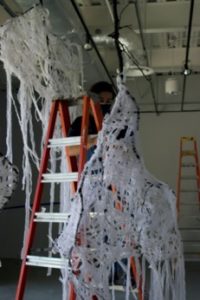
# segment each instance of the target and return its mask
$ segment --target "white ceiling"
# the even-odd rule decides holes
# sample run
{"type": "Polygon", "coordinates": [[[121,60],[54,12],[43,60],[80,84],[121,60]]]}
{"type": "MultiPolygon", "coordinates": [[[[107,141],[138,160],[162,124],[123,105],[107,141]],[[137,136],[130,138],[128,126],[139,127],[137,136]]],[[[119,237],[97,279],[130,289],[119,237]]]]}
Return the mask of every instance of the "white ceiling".
{"type": "MultiPolygon", "coordinates": [[[[154,74],[151,78],[151,84],[144,77],[129,79],[128,84],[137,97],[141,107],[142,111],[155,111],[155,100],[159,111],[180,111],[182,108],[186,110],[200,110],[200,91],[199,87],[200,79],[200,4],[199,0],[194,1],[194,6],[190,44],[188,66],[192,71],[192,75],[188,76],[186,81],[185,88],[184,107],[180,107],[183,100],[183,84],[184,78],[182,74],[185,62],[190,8],[191,1],[187,0],[140,0],[136,1],[118,0],[118,13],[122,12],[120,20],[121,29],[120,35],[130,52],[137,60],[140,65],[147,65],[154,70],[154,74]],[[175,96],[167,96],[164,91],[165,81],[169,76],[171,72],[176,77],[179,85],[179,94],[175,96]],[[138,21],[138,16],[141,23],[142,30],[143,44],[142,43],[140,28],[138,21]],[[147,48],[145,53],[144,46],[147,48]]],[[[116,70],[118,67],[118,60],[112,39],[108,37],[113,33],[114,23],[113,24],[112,4],[112,0],[75,0],[77,5],[90,32],[109,71],[112,76],[116,76],[116,70]]],[[[50,9],[53,26],[56,33],[61,34],[68,34],[73,27],[80,43],[85,44],[85,35],[84,30],[76,13],[75,13],[70,0],[45,0],[43,4],[50,9]]],[[[84,52],[85,66],[86,87],[90,85],[93,81],[108,78],[94,50],[84,52]]],[[[8,10],[3,7],[2,2],[5,4],[17,15],[40,1],[26,0],[6,0],[0,2],[0,24],[3,24],[10,16],[8,10]]],[[[130,60],[127,63],[132,64],[130,60]]]]}

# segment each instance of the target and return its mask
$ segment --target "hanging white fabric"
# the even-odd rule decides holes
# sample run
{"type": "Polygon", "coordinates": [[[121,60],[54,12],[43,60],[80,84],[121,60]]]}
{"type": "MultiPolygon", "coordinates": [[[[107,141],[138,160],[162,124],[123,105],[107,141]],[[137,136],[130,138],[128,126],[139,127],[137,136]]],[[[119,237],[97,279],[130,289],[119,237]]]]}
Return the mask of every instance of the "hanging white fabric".
{"type": "Polygon", "coordinates": [[[83,86],[83,75],[81,47],[67,39],[55,36],[52,32],[49,20],[49,11],[40,6],[37,6],[21,16],[11,19],[4,25],[0,27],[0,60],[4,63],[7,79],[7,157],[12,161],[12,121],[11,117],[12,107],[12,103],[17,116],[22,133],[23,147],[23,159],[22,164],[23,174],[22,185],[26,195],[26,206],[25,231],[27,231],[29,221],[30,207],[30,203],[32,188],[32,163],[39,167],[39,156],[36,150],[35,143],[40,144],[42,150],[48,122],[51,101],[57,99],[66,99],[79,97],[80,91],[80,86],[83,86]],[[19,81],[19,89],[17,98],[12,95],[12,78],[14,75],[19,81]],[[41,137],[35,136],[34,129],[34,115],[37,121],[41,123],[41,137]]]}
{"type": "Polygon", "coordinates": [[[18,170],[6,157],[1,154],[0,155],[0,211],[9,200],[11,196],[13,191],[16,187],[18,179],[18,170]]]}
{"type": "MultiPolygon", "coordinates": [[[[68,258],[72,268],[66,268],[63,280],[67,288],[69,281],[73,282],[78,299],[90,299],[94,294],[99,299],[107,300],[111,298],[111,294],[109,290],[109,278],[113,262],[119,262],[123,259],[134,257],[138,274],[138,278],[142,277],[142,284],[143,294],[148,285],[148,300],[185,300],[184,262],[181,238],[177,224],[175,195],[168,185],[154,178],[146,169],[138,146],[139,110],[135,100],[129,93],[125,85],[119,80],[118,85],[119,91],[114,105],[110,114],[104,118],[102,131],[98,134],[97,148],[94,154],[86,164],[79,183],[77,192],[71,202],[70,218],[63,231],[54,245],[62,257],[68,258]],[[147,278],[146,273],[150,273],[150,281],[147,286],[147,278]],[[77,233],[80,233],[82,239],[77,241],[77,233]]],[[[127,300],[132,289],[129,271],[126,266],[127,278],[126,293],[127,300]]],[[[139,279],[136,284],[139,288],[139,279]]]]}

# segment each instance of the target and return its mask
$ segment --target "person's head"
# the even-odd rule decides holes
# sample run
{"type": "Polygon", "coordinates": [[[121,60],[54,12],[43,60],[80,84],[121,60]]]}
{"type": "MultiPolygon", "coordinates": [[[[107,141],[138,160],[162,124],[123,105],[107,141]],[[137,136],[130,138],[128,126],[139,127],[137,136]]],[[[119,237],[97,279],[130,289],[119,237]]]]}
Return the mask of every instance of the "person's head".
{"type": "Polygon", "coordinates": [[[96,94],[100,97],[100,103],[103,104],[108,104],[112,103],[113,100],[115,96],[115,93],[113,89],[112,85],[105,81],[101,81],[96,83],[90,88],[90,92],[96,94]]]}

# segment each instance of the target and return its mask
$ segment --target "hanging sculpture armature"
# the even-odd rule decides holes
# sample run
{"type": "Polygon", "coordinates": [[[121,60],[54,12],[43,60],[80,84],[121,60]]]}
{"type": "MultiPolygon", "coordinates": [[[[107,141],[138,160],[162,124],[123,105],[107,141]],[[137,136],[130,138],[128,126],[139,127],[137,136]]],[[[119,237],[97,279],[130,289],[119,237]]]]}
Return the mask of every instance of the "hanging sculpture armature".
{"type": "Polygon", "coordinates": [[[42,139],[36,141],[43,149],[43,139],[47,129],[51,101],[57,99],[66,99],[79,96],[80,92],[80,86],[83,86],[82,57],[80,46],[66,39],[62,39],[52,34],[49,19],[49,12],[44,8],[37,6],[21,16],[12,19],[0,28],[0,60],[4,63],[7,79],[7,156],[12,162],[12,104],[16,112],[22,133],[23,145],[23,157],[22,169],[24,170],[22,183],[26,193],[26,213],[25,230],[28,226],[30,207],[30,199],[32,188],[32,181],[31,160],[39,168],[39,159],[35,149],[35,145],[36,137],[34,136],[33,123],[33,116],[36,115],[36,120],[41,122],[42,128],[42,139]],[[12,76],[17,77],[20,83],[17,99],[12,94],[12,76]],[[18,100],[19,105],[15,104],[18,100]]]}
{"type": "Polygon", "coordinates": [[[7,203],[11,196],[13,191],[16,187],[18,179],[18,169],[10,163],[6,157],[1,154],[0,155],[0,211],[6,203],[7,203]]]}
{"type": "Polygon", "coordinates": [[[143,293],[146,286],[147,270],[150,274],[150,279],[148,293],[148,300],[185,300],[184,264],[181,240],[177,224],[176,214],[175,195],[166,184],[153,177],[146,169],[138,147],[139,110],[135,101],[131,96],[123,83],[119,82],[118,86],[119,91],[111,113],[105,117],[102,130],[99,134],[96,151],[85,167],[78,186],[78,190],[71,202],[70,218],[63,231],[55,244],[56,249],[60,252],[61,256],[70,259],[62,282],[68,287],[68,282],[73,281],[78,299],[90,299],[94,295],[99,299],[107,300],[111,298],[109,290],[109,276],[114,262],[119,262],[127,273],[126,294],[127,300],[131,291],[130,268],[130,262],[126,266],[123,262],[125,258],[134,257],[136,264],[138,275],[142,280],[143,293]],[[77,240],[78,232],[82,239],[77,240]]]}

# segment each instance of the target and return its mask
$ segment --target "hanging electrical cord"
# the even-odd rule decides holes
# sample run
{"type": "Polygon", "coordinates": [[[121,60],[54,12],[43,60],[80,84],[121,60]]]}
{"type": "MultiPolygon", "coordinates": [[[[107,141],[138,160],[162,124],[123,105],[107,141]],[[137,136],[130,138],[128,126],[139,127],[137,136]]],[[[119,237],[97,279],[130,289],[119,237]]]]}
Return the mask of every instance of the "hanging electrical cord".
{"type": "Polygon", "coordinates": [[[131,3],[130,2],[124,6],[121,11],[119,15],[119,19],[121,23],[121,20],[122,16],[125,11],[129,6],[131,3]]]}
{"type": "Polygon", "coordinates": [[[123,72],[123,60],[122,51],[119,39],[119,34],[120,20],[118,16],[117,5],[117,0],[113,0],[113,7],[114,25],[114,37],[116,49],[118,57],[119,63],[119,71],[121,75],[123,72]]]}
{"type": "Polygon", "coordinates": [[[123,51],[127,56],[140,71],[145,79],[148,81],[152,81],[151,80],[148,76],[147,77],[143,70],[140,66],[140,65],[138,61],[134,55],[134,54],[130,52],[126,46],[122,43],[120,42],[121,47],[123,51]]]}
{"type": "Polygon", "coordinates": [[[119,61],[119,69],[121,74],[123,70],[123,57],[122,53],[124,52],[127,56],[133,63],[141,72],[145,79],[149,82],[152,80],[147,76],[145,74],[138,61],[134,55],[128,49],[119,39],[119,30],[120,30],[125,27],[122,27],[120,26],[121,18],[124,12],[128,7],[130,4],[129,2],[121,11],[119,16],[118,18],[117,5],[117,0],[114,0],[113,3],[113,12],[115,29],[114,32],[110,36],[114,38],[119,61]]]}
{"type": "Polygon", "coordinates": [[[18,15],[14,12],[13,11],[10,7],[6,2],[7,1],[1,0],[0,0],[0,4],[11,17],[15,17],[18,15]]]}

